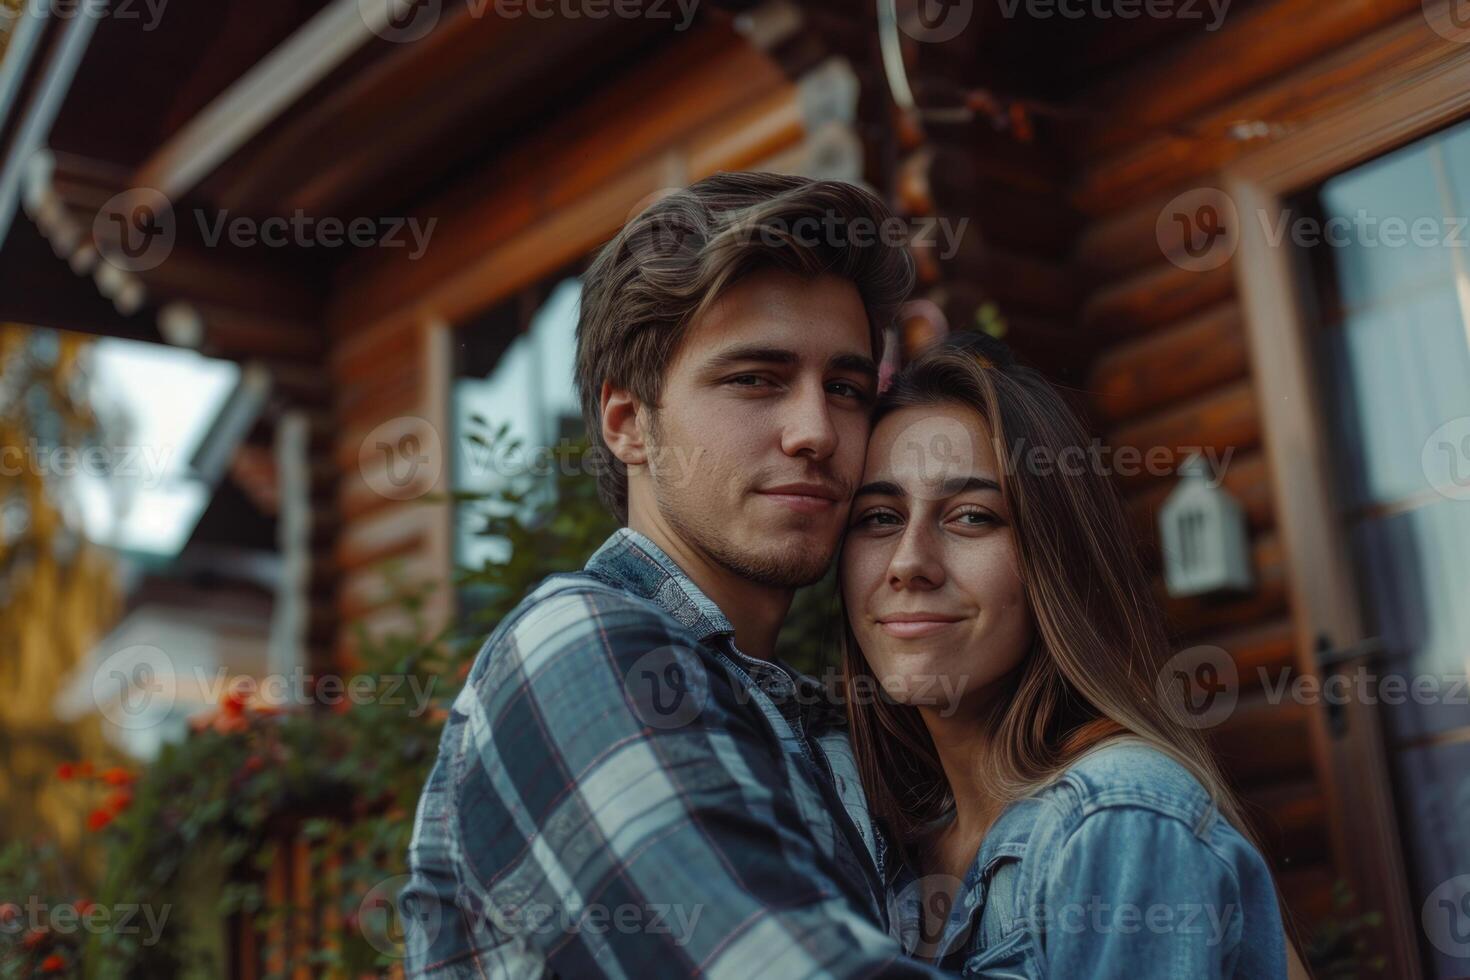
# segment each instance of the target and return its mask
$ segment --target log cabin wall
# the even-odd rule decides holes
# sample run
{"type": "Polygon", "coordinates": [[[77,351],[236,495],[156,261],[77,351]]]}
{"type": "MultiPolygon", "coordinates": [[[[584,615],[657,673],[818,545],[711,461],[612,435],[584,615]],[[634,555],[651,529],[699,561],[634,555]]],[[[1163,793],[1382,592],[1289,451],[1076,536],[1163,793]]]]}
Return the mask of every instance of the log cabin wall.
{"type": "MultiPolygon", "coordinates": [[[[1248,514],[1257,587],[1248,597],[1226,603],[1163,599],[1182,646],[1207,643],[1227,649],[1237,663],[1241,684],[1240,708],[1213,735],[1214,744],[1254,811],[1288,904],[1306,925],[1331,912],[1331,883],[1342,874],[1340,849],[1352,844],[1335,838],[1322,707],[1284,700],[1271,705],[1258,683],[1263,669],[1272,679],[1300,673],[1280,543],[1235,275],[1229,265],[1199,273],[1181,268],[1163,252],[1180,244],[1157,237],[1156,222],[1176,195],[1220,185],[1220,169],[1276,136],[1470,54],[1466,47],[1431,30],[1421,3],[1402,0],[1334,4],[1272,0],[1232,12],[1217,32],[1188,36],[1101,80],[1085,99],[1090,127],[1074,151],[1071,199],[1088,219],[1073,252],[1073,268],[1084,292],[1077,325],[1100,343],[1086,383],[1099,426],[1114,446],[1204,446],[1233,454],[1223,481],[1248,514]]],[[[1138,529],[1151,535],[1169,481],[1145,477],[1124,484],[1138,529]]]]}

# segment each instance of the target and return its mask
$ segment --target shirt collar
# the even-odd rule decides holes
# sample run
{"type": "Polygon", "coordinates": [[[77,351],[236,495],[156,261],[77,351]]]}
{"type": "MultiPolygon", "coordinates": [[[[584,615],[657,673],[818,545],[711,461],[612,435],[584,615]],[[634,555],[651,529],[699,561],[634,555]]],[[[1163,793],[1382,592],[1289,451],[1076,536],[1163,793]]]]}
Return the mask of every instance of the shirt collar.
{"type": "Polygon", "coordinates": [[[700,641],[718,635],[733,635],[733,626],[719,608],[657,544],[639,532],[623,527],[614,532],[586,563],[586,571],[599,579],[656,603],[680,623],[694,632],[700,641]]]}
{"type": "Polygon", "coordinates": [[[702,641],[718,637],[728,638],[729,649],[770,696],[788,697],[794,692],[801,695],[793,702],[800,706],[809,730],[815,732],[846,726],[845,710],[822,681],[796,669],[777,657],[762,661],[748,656],[735,647],[733,626],[715,603],[705,595],[674,560],[647,536],[624,526],[613,533],[591,557],[585,567],[586,572],[603,581],[655,602],[702,641]]]}

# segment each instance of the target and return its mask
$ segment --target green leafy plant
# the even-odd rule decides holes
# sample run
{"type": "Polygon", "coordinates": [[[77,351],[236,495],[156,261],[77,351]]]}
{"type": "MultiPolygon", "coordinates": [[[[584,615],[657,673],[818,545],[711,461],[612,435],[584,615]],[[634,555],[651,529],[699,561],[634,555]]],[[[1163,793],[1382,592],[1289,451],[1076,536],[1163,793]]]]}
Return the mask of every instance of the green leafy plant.
{"type": "MultiPolygon", "coordinates": [[[[424,610],[434,585],[398,581],[393,602],[415,625],[401,634],[384,637],[358,636],[358,674],[372,679],[375,695],[391,685],[432,692],[426,710],[417,714],[372,695],[342,710],[271,711],[228,693],[214,715],[197,720],[189,738],[168,747],[138,776],[127,805],[109,810],[95,828],[105,841],[107,858],[101,901],[175,907],[191,904],[190,882],[202,877],[223,881],[212,898],[214,916],[249,915],[262,936],[297,910],[271,902],[261,883],[285,834],[305,835],[313,841],[313,867],[338,857],[334,875],[312,874],[312,908],[330,910],[340,928],[309,954],[313,968],[356,975],[385,970],[395,957],[370,941],[357,918],[363,897],[384,881],[404,873],[416,801],[433,762],[444,716],[485,636],[545,575],[579,568],[617,526],[598,501],[594,479],[577,466],[559,466],[549,480],[529,475],[509,479],[492,494],[455,494],[455,504],[484,503],[482,533],[505,541],[507,558],[458,572],[453,581],[466,605],[454,627],[433,632],[424,610]]],[[[92,937],[86,956],[89,976],[150,979],[211,970],[178,929],[149,946],[137,935],[105,933],[92,937]]],[[[818,665],[818,635],[826,631],[833,600],[830,580],[802,594],[782,639],[783,652],[809,671],[818,665]]],[[[493,430],[479,418],[469,436],[488,451],[514,450],[504,427],[493,430]]],[[[266,949],[266,961],[285,962],[284,950],[266,949]]]]}
{"type": "Polygon", "coordinates": [[[1302,952],[1316,980],[1358,980],[1363,977],[1383,975],[1386,965],[1383,957],[1372,955],[1369,949],[1369,941],[1373,931],[1382,925],[1383,917],[1378,911],[1357,911],[1353,894],[1345,882],[1339,880],[1334,883],[1331,915],[1317,926],[1302,952]]]}

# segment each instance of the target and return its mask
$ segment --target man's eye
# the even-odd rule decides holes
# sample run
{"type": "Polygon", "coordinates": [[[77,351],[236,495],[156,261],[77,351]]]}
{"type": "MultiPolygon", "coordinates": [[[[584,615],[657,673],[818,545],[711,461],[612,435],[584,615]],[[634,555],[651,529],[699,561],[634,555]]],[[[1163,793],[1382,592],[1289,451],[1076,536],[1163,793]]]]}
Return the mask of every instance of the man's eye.
{"type": "Polygon", "coordinates": [[[861,401],[866,401],[869,397],[866,390],[852,383],[844,381],[836,381],[829,384],[828,390],[839,395],[861,401]]]}
{"type": "Polygon", "coordinates": [[[755,375],[739,375],[727,379],[727,383],[731,384],[738,387],[757,387],[766,383],[765,379],[755,375]]]}
{"type": "Polygon", "coordinates": [[[854,522],[854,526],[870,526],[881,525],[890,526],[900,523],[898,515],[890,511],[870,511],[863,514],[854,522]]]}

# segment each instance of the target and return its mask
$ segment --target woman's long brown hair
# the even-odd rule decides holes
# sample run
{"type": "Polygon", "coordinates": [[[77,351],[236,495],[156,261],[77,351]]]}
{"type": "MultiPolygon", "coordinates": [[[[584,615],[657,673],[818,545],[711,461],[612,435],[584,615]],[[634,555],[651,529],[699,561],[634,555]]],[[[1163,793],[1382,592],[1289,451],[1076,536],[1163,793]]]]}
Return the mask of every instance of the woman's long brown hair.
{"type": "MultiPolygon", "coordinates": [[[[1167,633],[1120,499],[1091,452],[1088,433],[1057,390],[1035,370],[1014,363],[1002,344],[988,341],[934,348],[903,369],[880,400],[875,421],[900,408],[955,404],[972,409],[988,424],[1000,466],[999,481],[1014,531],[1019,569],[1035,625],[1033,649],[1006,679],[998,709],[986,718],[993,754],[986,787],[1006,802],[1026,796],[1060,775],[1080,755],[1114,737],[1132,734],[1185,765],[1212,795],[1223,814],[1251,840],[1237,804],[1199,731],[1182,723],[1174,706],[1161,700],[1156,680],[1171,654],[1167,633]],[[1050,460],[1049,471],[1027,461],[1050,460]]],[[[882,690],[846,625],[843,662],[847,709],[856,756],[873,811],[905,859],[918,862],[917,844],[954,807],[954,798],[919,710],[885,698],[855,697],[856,690],[882,690]]]]}

